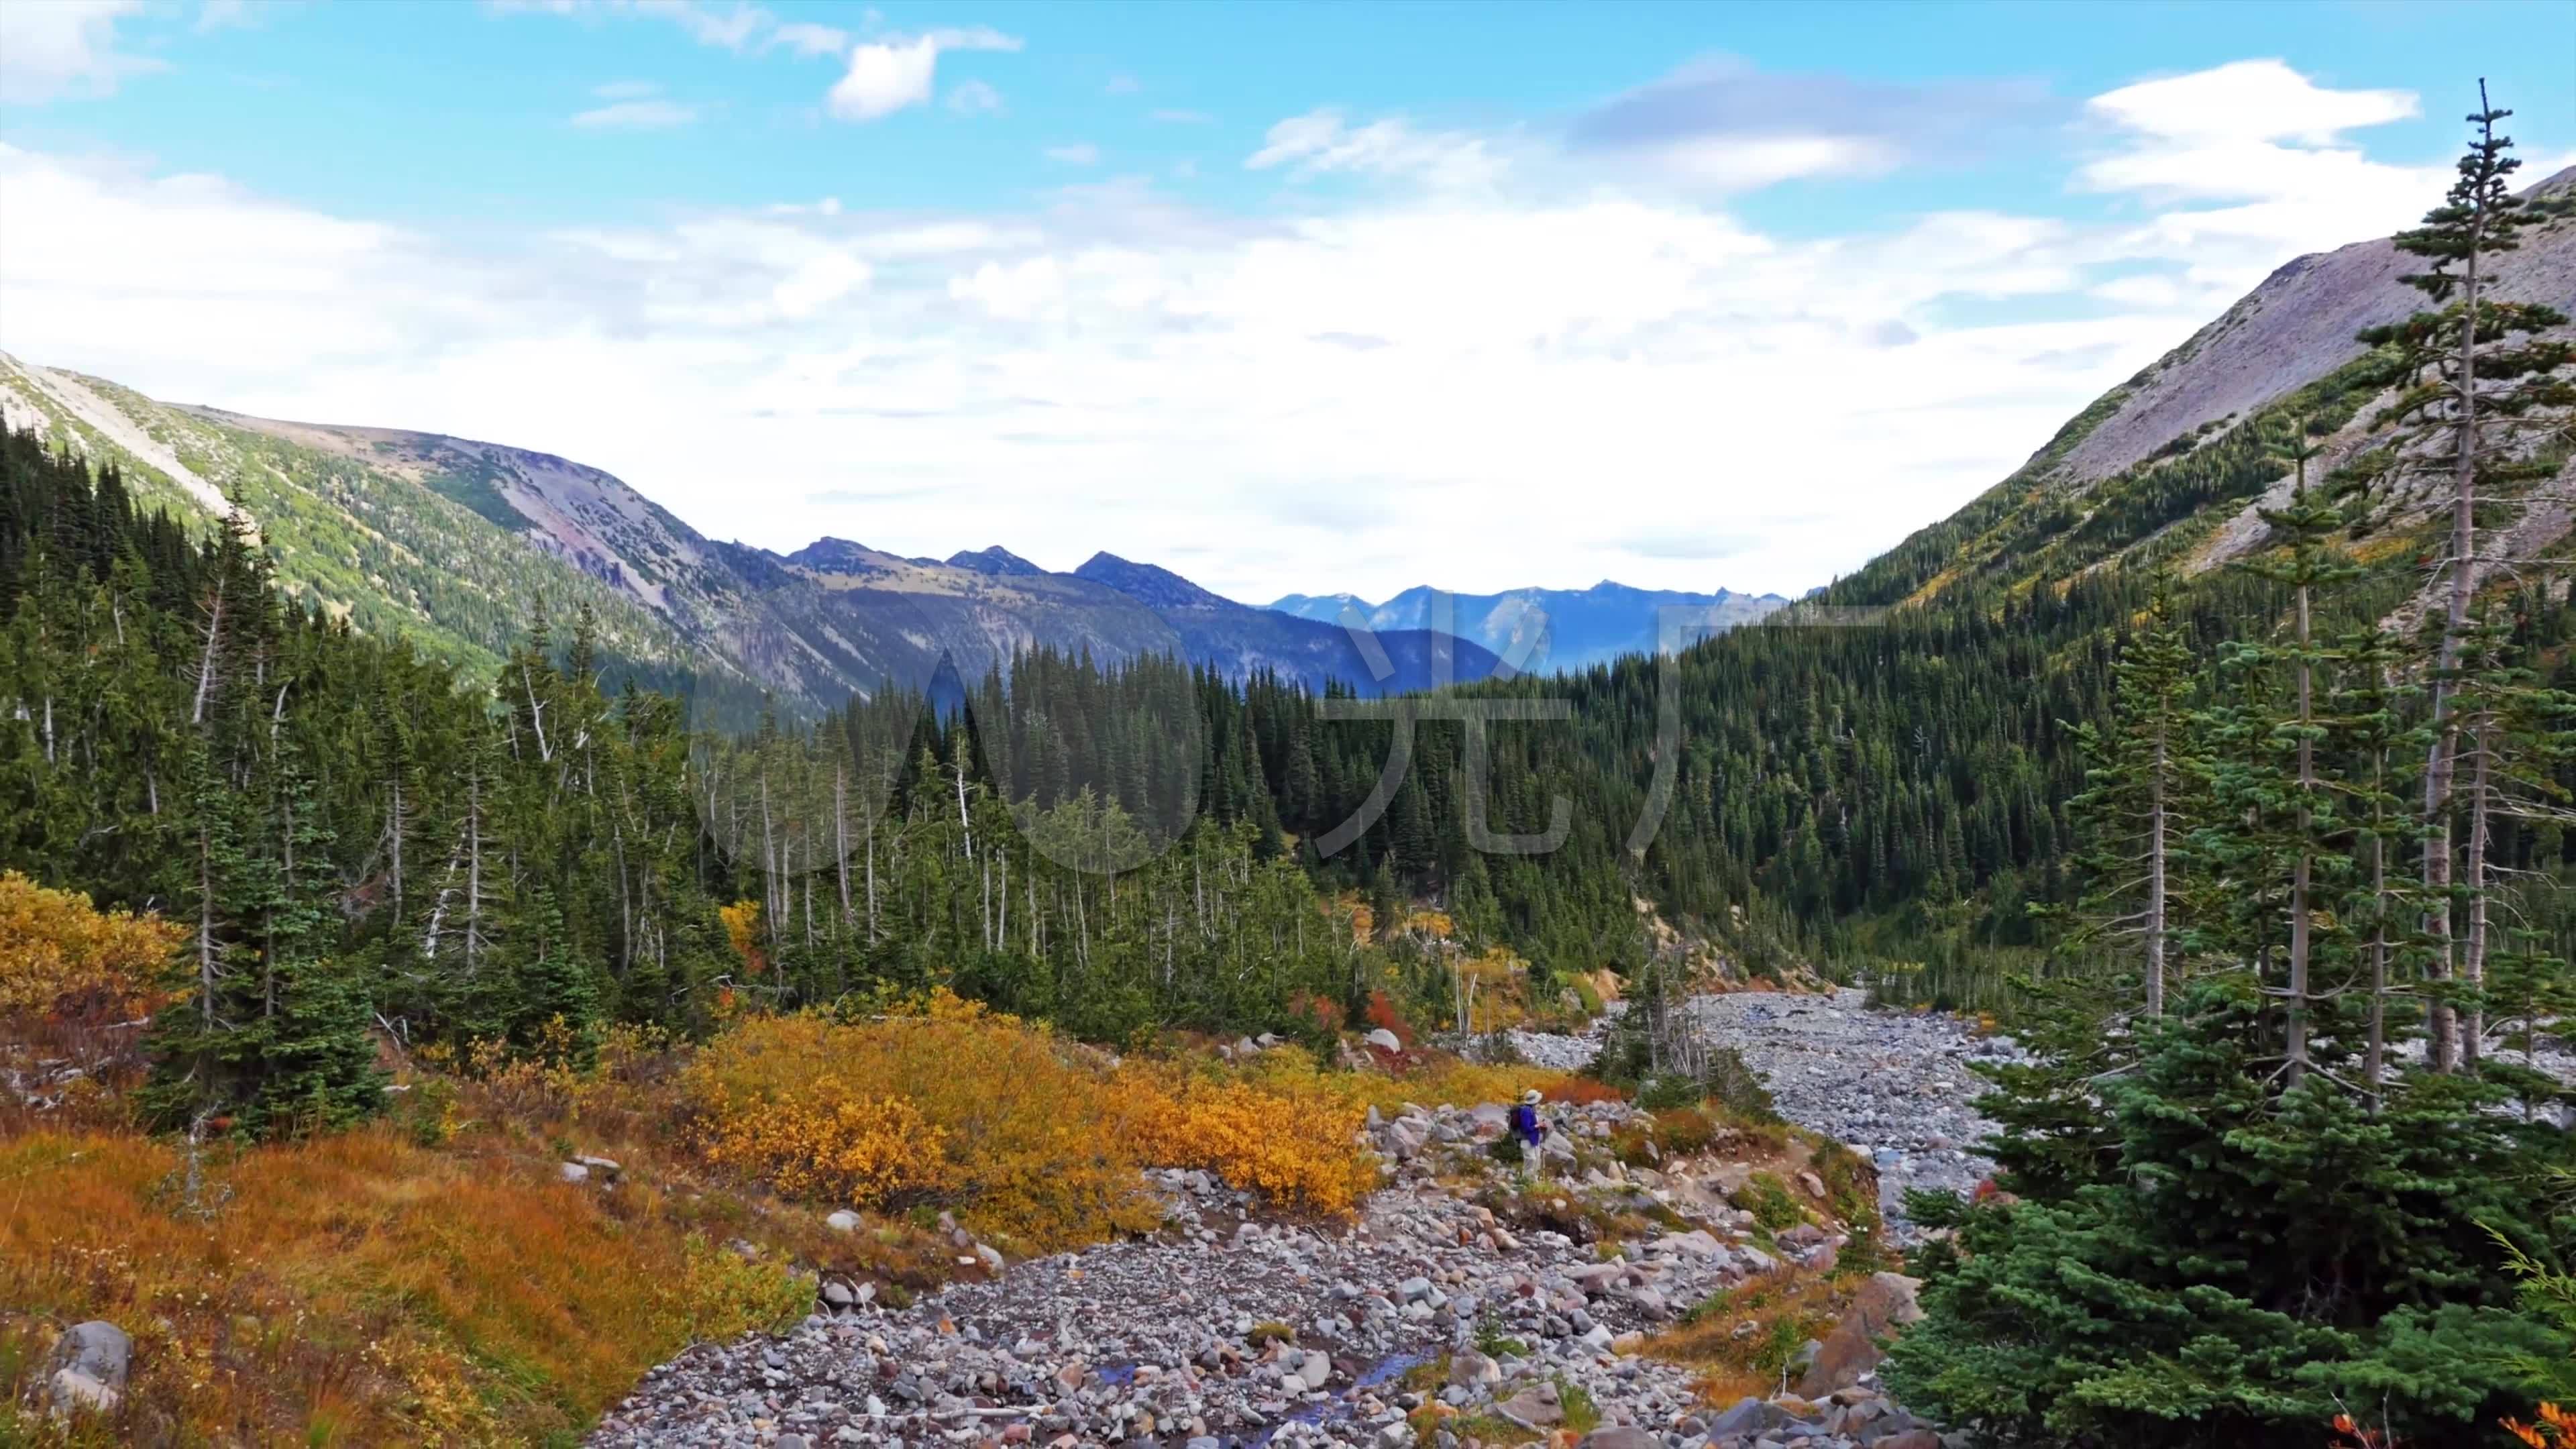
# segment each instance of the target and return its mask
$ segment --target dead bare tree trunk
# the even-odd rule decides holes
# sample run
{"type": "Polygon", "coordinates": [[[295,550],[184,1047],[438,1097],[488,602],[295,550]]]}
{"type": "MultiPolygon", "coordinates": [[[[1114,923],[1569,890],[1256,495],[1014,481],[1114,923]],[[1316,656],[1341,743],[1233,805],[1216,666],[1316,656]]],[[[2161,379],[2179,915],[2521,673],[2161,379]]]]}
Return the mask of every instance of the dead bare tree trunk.
{"type": "Polygon", "coordinates": [[[225,605],[227,578],[219,570],[210,602],[190,723],[192,727],[203,724],[205,708],[216,678],[216,664],[225,605]]]}
{"type": "MultiPolygon", "coordinates": [[[[2482,991],[2488,934],[2488,840],[2491,817],[2491,753],[2488,733],[2492,719],[2483,718],[2473,732],[2463,734],[2475,758],[2465,856],[2465,883],[2469,892],[2469,913],[2460,973],[2461,985],[2472,993],[2482,991]]],[[[2460,1061],[2464,1070],[2475,1070],[2482,1053],[2485,1012],[2474,999],[2459,1014],[2460,1061]]]]}

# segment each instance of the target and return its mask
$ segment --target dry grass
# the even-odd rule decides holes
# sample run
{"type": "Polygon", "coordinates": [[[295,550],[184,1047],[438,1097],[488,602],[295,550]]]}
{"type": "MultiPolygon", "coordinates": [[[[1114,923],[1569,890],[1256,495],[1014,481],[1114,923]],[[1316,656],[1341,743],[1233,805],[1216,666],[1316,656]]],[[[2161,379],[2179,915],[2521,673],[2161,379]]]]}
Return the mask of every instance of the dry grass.
{"type": "Polygon", "coordinates": [[[129,1134],[29,1132],[0,1143],[0,1303],[7,1303],[0,1360],[12,1395],[25,1387],[59,1325],[95,1317],[118,1323],[137,1341],[132,1390],[115,1422],[88,1427],[95,1442],[511,1443],[563,1439],[629,1390],[640,1372],[697,1338],[720,1338],[794,1317],[810,1303],[810,1288],[773,1265],[754,1265],[693,1232],[650,1186],[578,1187],[549,1179],[552,1164],[489,1139],[477,1149],[431,1148],[385,1127],[207,1156],[195,1210],[187,1202],[182,1148],[129,1134]]]}
{"type": "Polygon", "coordinates": [[[1822,1339],[1839,1317],[1839,1293],[1830,1278],[1798,1268],[1760,1276],[1705,1301],[1679,1325],[1649,1339],[1643,1351],[1648,1355],[1702,1370],[1695,1386],[1704,1402],[1724,1406],[1748,1395],[1763,1397],[1779,1392],[1787,1365],[1807,1339],[1822,1339]],[[1756,1326],[1750,1333],[1738,1333],[1748,1321],[1756,1326]]]}

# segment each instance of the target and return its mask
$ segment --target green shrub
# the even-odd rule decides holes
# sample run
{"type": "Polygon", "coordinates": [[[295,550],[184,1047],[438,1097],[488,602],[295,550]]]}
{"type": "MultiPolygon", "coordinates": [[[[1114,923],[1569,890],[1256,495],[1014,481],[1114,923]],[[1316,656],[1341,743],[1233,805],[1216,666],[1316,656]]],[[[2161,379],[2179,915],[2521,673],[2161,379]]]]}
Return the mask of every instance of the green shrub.
{"type": "Polygon", "coordinates": [[[1806,1214],[1784,1183],[1776,1175],[1766,1172],[1756,1172],[1730,1198],[1734,1205],[1752,1214],[1759,1225],[1766,1231],[1776,1233],[1805,1220],[1806,1214]]]}

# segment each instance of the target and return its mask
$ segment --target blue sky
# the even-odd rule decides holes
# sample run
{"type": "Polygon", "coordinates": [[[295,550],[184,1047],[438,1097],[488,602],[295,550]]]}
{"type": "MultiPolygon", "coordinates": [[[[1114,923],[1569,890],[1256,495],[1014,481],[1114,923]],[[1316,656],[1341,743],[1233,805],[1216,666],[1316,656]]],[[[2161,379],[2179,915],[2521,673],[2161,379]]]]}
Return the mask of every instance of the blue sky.
{"type": "Polygon", "coordinates": [[[825,532],[914,553],[999,543],[1061,568],[1100,548],[1161,561],[1236,595],[1594,582],[1799,589],[1845,570],[1998,478],[2093,394],[2172,345],[2282,260],[2402,225],[2435,199],[2481,73],[2508,106],[2536,179],[2576,144],[2576,4],[1882,5],[835,5],[627,0],[273,5],[19,0],[0,17],[0,348],[192,402],[497,438],[605,465],[708,531],[786,549],[825,532]],[[1825,405],[1801,377],[1859,383],[1863,406],[1825,405]]]}

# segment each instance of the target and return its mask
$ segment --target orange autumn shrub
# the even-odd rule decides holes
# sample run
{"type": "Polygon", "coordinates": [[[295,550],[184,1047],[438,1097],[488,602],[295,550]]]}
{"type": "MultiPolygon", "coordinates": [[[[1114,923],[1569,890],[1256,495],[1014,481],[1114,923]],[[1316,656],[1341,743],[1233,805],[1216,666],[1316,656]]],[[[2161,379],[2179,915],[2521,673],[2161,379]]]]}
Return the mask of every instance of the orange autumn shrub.
{"type": "MultiPolygon", "coordinates": [[[[2534,1449],[2562,1449],[2569,1445],[2576,1445],[2576,1413],[2561,1408],[2554,1403],[2544,1402],[2537,1409],[2537,1423],[2525,1423],[2517,1419],[2503,1420],[2503,1427],[2522,1443],[2534,1449]]],[[[2344,1420],[2338,1419],[2338,1428],[2342,1427],[2344,1420]]]]}
{"type": "Polygon", "coordinates": [[[792,1194],[876,1207],[909,1193],[938,1188],[948,1179],[942,1132],[905,1099],[855,1093],[840,1078],[827,1076],[794,1087],[750,1110],[727,1110],[718,1096],[715,1123],[705,1142],[705,1157],[716,1165],[740,1169],[792,1194]]]}
{"type": "Polygon", "coordinates": [[[871,1209],[943,1206],[984,1236],[1026,1249],[1052,1250],[1155,1227],[1160,1217],[1139,1170],[1149,1166],[1197,1167],[1306,1211],[1346,1213],[1375,1179],[1355,1138],[1366,1104],[1323,1085],[1311,1070],[1274,1082],[1145,1060],[1113,1065],[1047,1029],[941,991],[873,1020],[844,1023],[816,1014],[751,1019],[715,1040],[681,1076],[699,1150],[710,1163],[795,1196],[871,1209]]]}
{"type": "Polygon", "coordinates": [[[1199,1168],[1215,1173],[1236,1188],[1256,1191],[1284,1204],[1327,1214],[1346,1214],[1376,1182],[1376,1168],[1356,1147],[1366,1105],[1312,1084],[1273,1085],[1237,1078],[1192,1077],[1171,1066],[1131,1064],[1117,1074],[1125,1095],[1123,1132],[1150,1165],[1199,1168]]]}
{"type": "Polygon", "coordinates": [[[1133,1145],[1102,1129],[1109,1116],[1102,1072],[1045,1028],[942,992],[873,1020],[844,1024],[816,1014],[750,1019],[712,1042],[681,1077],[701,1150],[710,1161],[793,1194],[862,1207],[943,1206],[985,1235],[1048,1250],[1153,1227],[1159,1218],[1137,1172],[1133,1145]]]}
{"type": "Polygon", "coordinates": [[[45,889],[16,871],[0,873],[0,1017],[53,1011],[65,1001],[94,996],[116,1010],[147,1013],[165,994],[160,979],[187,931],[157,917],[97,911],[86,894],[45,889]]]}

